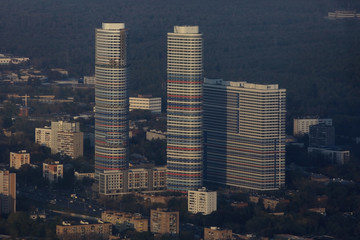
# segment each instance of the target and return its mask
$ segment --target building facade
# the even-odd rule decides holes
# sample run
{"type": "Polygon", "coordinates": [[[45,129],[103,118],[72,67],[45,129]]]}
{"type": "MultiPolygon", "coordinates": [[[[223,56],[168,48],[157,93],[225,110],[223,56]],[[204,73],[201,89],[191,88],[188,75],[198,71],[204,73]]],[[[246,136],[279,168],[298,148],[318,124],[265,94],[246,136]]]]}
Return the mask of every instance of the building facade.
{"type": "Polygon", "coordinates": [[[128,164],[129,146],[128,142],[129,136],[128,116],[129,106],[127,77],[128,75],[127,50],[127,31],[124,23],[103,23],[102,28],[96,29],[95,58],[95,176],[98,180],[99,174],[107,170],[122,170],[128,168],[128,164]]]}
{"type": "Polygon", "coordinates": [[[204,240],[232,240],[232,230],[230,229],[222,229],[218,227],[212,227],[208,228],[204,228],[204,240]]]}
{"type": "Polygon", "coordinates": [[[26,164],[30,164],[30,153],[27,153],[26,150],[21,150],[23,151],[15,152],[10,152],[10,166],[11,168],[20,169],[22,165],[26,164]]]}
{"type": "Polygon", "coordinates": [[[293,135],[296,136],[301,136],[309,133],[310,126],[319,124],[323,124],[328,126],[332,126],[332,119],[321,119],[315,116],[315,117],[308,116],[306,117],[293,119],[293,135]]]}
{"type": "Polygon", "coordinates": [[[254,190],[276,190],[285,184],[285,120],[286,108],[285,103],[286,89],[278,89],[278,85],[269,85],[253,84],[245,82],[230,82],[219,79],[205,79],[204,86],[204,121],[205,161],[205,178],[206,182],[254,190]]]}
{"type": "Polygon", "coordinates": [[[154,97],[143,95],[138,95],[138,97],[130,97],[129,99],[129,103],[130,105],[129,110],[131,111],[135,109],[148,110],[152,112],[153,113],[161,113],[161,97],[154,97]]]}
{"type": "Polygon", "coordinates": [[[83,222],[82,224],[71,224],[69,223],[65,225],[56,225],[56,234],[59,239],[94,239],[109,239],[109,238],[112,234],[112,224],[110,223],[93,223],[91,224],[87,222],[83,222]]]}
{"type": "Polygon", "coordinates": [[[178,211],[174,212],[169,211],[166,209],[164,209],[159,208],[155,210],[153,208],[150,212],[150,230],[152,233],[159,234],[173,234],[171,235],[179,234],[179,213],[178,211]]]}
{"type": "Polygon", "coordinates": [[[195,214],[200,213],[204,215],[208,215],[217,210],[217,192],[215,191],[210,191],[205,188],[200,188],[202,189],[188,191],[188,211],[195,214]]]}
{"type": "Polygon", "coordinates": [[[50,183],[55,182],[57,182],[60,181],[58,180],[63,178],[63,173],[64,167],[63,169],[63,164],[61,164],[57,161],[53,162],[47,163],[43,163],[43,177],[48,180],[49,180],[50,183]]]}
{"type": "Polygon", "coordinates": [[[99,175],[99,193],[104,196],[111,197],[115,197],[122,194],[134,191],[149,191],[166,190],[166,167],[155,167],[153,168],[138,168],[122,170],[115,170],[105,171],[99,175]]]}
{"type": "Polygon", "coordinates": [[[0,215],[3,214],[7,214],[11,213],[16,212],[16,173],[10,173],[9,171],[5,170],[0,170],[0,215]]]}
{"type": "Polygon", "coordinates": [[[103,213],[102,211],[101,217],[102,221],[112,223],[113,225],[120,224],[126,224],[128,227],[133,228],[138,232],[148,232],[149,220],[145,218],[143,218],[141,214],[136,214],[125,212],[108,211],[104,211],[103,213]]]}
{"type": "Polygon", "coordinates": [[[146,133],[146,140],[150,140],[149,141],[157,139],[166,139],[167,132],[163,132],[159,130],[160,131],[153,129],[149,129],[146,133]]]}
{"type": "Polygon", "coordinates": [[[80,130],[80,122],[56,121],[52,121],[51,124],[51,146],[50,144],[52,154],[60,153],[61,155],[65,155],[73,158],[77,158],[83,156],[83,134],[80,130]]]}
{"type": "Polygon", "coordinates": [[[334,146],[335,144],[335,128],[332,126],[327,125],[323,124],[319,124],[315,125],[311,125],[309,128],[309,146],[334,146]]]}
{"type": "Polygon", "coordinates": [[[94,85],[95,83],[95,76],[84,76],[83,79],[85,85],[94,85]]]}
{"type": "Polygon", "coordinates": [[[43,128],[35,128],[35,142],[42,146],[51,147],[51,141],[52,143],[51,136],[51,127],[45,127],[43,128]]]}
{"type": "Polygon", "coordinates": [[[338,164],[343,164],[350,160],[350,151],[339,148],[333,147],[308,147],[308,152],[312,158],[321,157],[330,162],[338,164]]]}
{"type": "Polygon", "coordinates": [[[167,44],[167,112],[167,162],[168,170],[167,175],[168,189],[175,191],[187,192],[189,190],[195,190],[202,187],[203,171],[203,149],[202,126],[202,96],[203,74],[203,44],[202,35],[199,31],[198,26],[174,26],[174,33],[168,33],[167,44]]]}

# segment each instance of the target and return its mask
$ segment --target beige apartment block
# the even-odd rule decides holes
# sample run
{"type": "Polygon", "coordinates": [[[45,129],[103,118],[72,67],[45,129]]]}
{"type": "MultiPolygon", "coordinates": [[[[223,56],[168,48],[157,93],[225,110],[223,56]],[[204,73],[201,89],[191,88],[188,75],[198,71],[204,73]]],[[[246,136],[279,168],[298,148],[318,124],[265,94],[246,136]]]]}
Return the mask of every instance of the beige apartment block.
{"type": "Polygon", "coordinates": [[[20,169],[22,165],[26,164],[30,164],[30,153],[27,153],[26,150],[21,150],[23,151],[15,152],[10,152],[10,166],[11,168],[20,169]]]}
{"type": "Polygon", "coordinates": [[[155,210],[152,209],[150,212],[150,230],[152,233],[163,234],[178,234],[179,232],[179,213],[178,211],[174,212],[171,212],[166,209],[163,209],[159,208],[155,210]]]}
{"type": "Polygon", "coordinates": [[[129,97],[129,105],[130,103],[129,110],[131,111],[136,109],[147,110],[151,111],[153,113],[161,113],[161,97],[155,97],[144,95],[138,95],[138,97],[129,97]]]}
{"type": "Polygon", "coordinates": [[[301,136],[307,134],[309,134],[310,126],[314,125],[323,124],[328,126],[332,126],[332,119],[320,119],[319,117],[313,116],[306,116],[308,117],[297,118],[293,119],[293,135],[296,136],[301,136]]]}
{"type": "Polygon", "coordinates": [[[205,188],[201,188],[201,189],[194,191],[188,191],[188,211],[195,214],[200,213],[204,215],[208,215],[217,210],[217,192],[208,190],[205,188]]]}
{"type": "Polygon", "coordinates": [[[218,227],[212,227],[208,228],[204,228],[204,240],[229,240],[233,239],[232,236],[232,230],[230,229],[222,229],[218,227]]]}
{"type": "Polygon", "coordinates": [[[130,227],[134,228],[136,231],[141,232],[147,232],[149,224],[148,225],[148,220],[149,219],[143,218],[141,214],[136,214],[125,212],[109,211],[106,211],[102,212],[101,217],[102,221],[112,223],[113,225],[118,224],[126,224],[130,227]]]}
{"type": "Polygon", "coordinates": [[[0,214],[7,214],[11,213],[16,212],[16,173],[10,173],[9,171],[5,170],[0,170],[0,214]]]}
{"type": "Polygon", "coordinates": [[[43,176],[44,178],[49,180],[49,182],[58,182],[59,179],[63,178],[63,164],[61,164],[57,161],[49,163],[43,163],[43,176]]]}
{"type": "Polygon", "coordinates": [[[49,127],[45,127],[43,128],[35,128],[35,142],[42,146],[51,147],[51,128],[49,127]]]}
{"type": "Polygon", "coordinates": [[[70,239],[109,239],[109,238],[112,234],[112,224],[110,223],[100,223],[90,224],[87,222],[82,221],[82,224],[78,224],[74,225],[69,223],[63,223],[66,225],[56,225],[56,233],[57,237],[61,240],[70,239]]]}
{"type": "Polygon", "coordinates": [[[105,171],[99,175],[99,193],[104,196],[116,198],[116,196],[121,195],[125,193],[136,191],[136,192],[145,191],[155,191],[162,190],[166,189],[166,166],[162,167],[140,168],[134,168],[122,170],[113,170],[105,171]]]}

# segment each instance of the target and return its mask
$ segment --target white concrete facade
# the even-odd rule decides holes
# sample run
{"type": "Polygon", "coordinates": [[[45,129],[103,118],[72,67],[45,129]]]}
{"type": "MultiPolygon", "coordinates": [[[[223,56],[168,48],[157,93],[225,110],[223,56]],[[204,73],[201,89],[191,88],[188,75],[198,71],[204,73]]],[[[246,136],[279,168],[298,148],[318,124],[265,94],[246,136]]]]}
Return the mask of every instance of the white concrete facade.
{"type": "Polygon", "coordinates": [[[112,197],[133,191],[149,191],[162,190],[166,189],[166,167],[156,167],[152,168],[137,168],[122,170],[113,170],[105,171],[99,174],[99,194],[112,197]]]}
{"type": "Polygon", "coordinates": [[[195,214],[200,213],[204,215],[208,215],[217,210],[217,192],[215,191],[210,191],[205,188],[200,189],[188,191],[188,211],[195,214]]]}
{"type": "Polygon", "coordinates": [[[129,103],[130,105],[129,110],[131,111],[135,109],[148,110],[152,112],[153,113],[161,113],[161,97],[130,97],[129,99],[129,103]]]}
{"type": "Polygon", "coordinates": [[[35,142],[42,146],[51,147],[51,128],[49,127],[45,127],[43,128],[35,128],[35,142]]]}

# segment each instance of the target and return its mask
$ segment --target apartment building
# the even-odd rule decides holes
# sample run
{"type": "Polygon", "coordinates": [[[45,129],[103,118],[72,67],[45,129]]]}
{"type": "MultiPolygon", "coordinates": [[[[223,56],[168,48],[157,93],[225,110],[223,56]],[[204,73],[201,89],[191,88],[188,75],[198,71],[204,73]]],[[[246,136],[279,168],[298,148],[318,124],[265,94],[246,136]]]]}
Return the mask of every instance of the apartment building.
{"type": "Polygon", "coordinates": [[[43,128],[35,128],[35,142],[42,146],[45,146],[51,148],[51,127],[45,127],[43,128]]]}
{"type": "Polygon", "coordinates": [[[188,193],[188,211],[195,214],[200,213],[204,215],[208,215],[217,210],[217,192],[215,191],[210,191],[205,188],[200,188],[202,189],[194,190],[189,190],[188,193]]]}
{"type": "Polygon", "coordinates": [[[320,119],[319,117],[313,116],[306,116],[308,117],[297,118],[293,119],[293,135],[296,136],[301,136],[307,134],[309,134],[310,126],[319,124],[323,124],[328,126],[332,126],[332,119],[320,119]]]}
{"type": "Polygon", "coordinates": [[[204,174],[206,182],[253,190],[276,190],[285,185],[285,136],[286,90],[279,88],[277,84],[268,85],[243,82],[231,82],[220,79],[204,79],[203,104],[204,154],[204,174]]]}
{"type": "Polygon", "coordinates": [[[156,210],[151,209],[150,214],[150,230],[152,233],[159,234],[179,234],[179,213],[178,211],[174,212],[169,211],[166,209],[157,208],[156,210]]]}
{"type": "Polygon", "coordinates": [[[105,171],[102,173],[100,173],[99,180],[99,193],[104,196],[116,198],[116,196],[126,193],[134,191],[147,191],[166,190],[166,167],[154,167],[152,168],[137,168],[122,170],[115,170],[105,171]]]}
{"type": "Polygon", "coordinates": [[[10,168],[20,169],[22,165],[26,164],[30,164],[30,153],[27,153],[26,150],[21,150],[23,151],[15,152],[10,152],[10,168]]]}
{"type": "Polygon", "coordinates": [[[137,109],[144,110],[148,110],[152,112],[153,113],[161,113],[161,97],[153,97],[150,95],[138,95],[138,97],[129,97],[129,110],[131,111],[137,109]]]}
{"type": "Polygon", "coordinates": [[[167,174],[168,189],[175,191],[186,192],[189,190],[195,190],[202,187],[203,179],[203,143],[202,120],[202,98],[203,76],[203,37],[199,30],[199,26],[174,26],[174,32],[168,33],[167,42],[167,165],[168,169],[167,174]]]}
{"type": "Polygon", "coordinates": [[[11,213],[16,212],[16,173],[11,173],[7,170],[0,170],[0,214],[7,214],[11,213]]]}
{"type": "Polygon", "coordinates": [[[91,223],[84,221],[80,221],[80,223],[78,224],[74,224],[63,222],[63,225],[56,225],[56,233],[57,237],[61,240],[72,239],[109,239],[109,238],[112,234],[112,224],[110,223],[91,223]]]}
{"type": "Polygon", "coordinates": [[[50,183],[55,182],[56,182],[60,181],[58,180],[63,178],[63,170],[64,172],[63,164],[61,164],[58,161],[47,163],[43,163],[43,177],[48,180],[49,180],[50,183]]]}
{"type": "Polygon", "coordinates": [[[148,230],[149,224],[149,220],[145,218],[143,218],[141,214],[135,213],[136,214],[125,212],[109,211],[106,211],[102,212],[101,217],[102,221],[112,223],[113,225],[120,224],[124,224],[131,228],[134,228],[136,231],[141,232],[147,232],[148,230]]]}
{"type": "Polygon", "coordinates": [[[218,227],[212,227],[208,228],[204,228],[204,240],[232,240],[232,230],[230,229],[222,229],[218,227]]]}

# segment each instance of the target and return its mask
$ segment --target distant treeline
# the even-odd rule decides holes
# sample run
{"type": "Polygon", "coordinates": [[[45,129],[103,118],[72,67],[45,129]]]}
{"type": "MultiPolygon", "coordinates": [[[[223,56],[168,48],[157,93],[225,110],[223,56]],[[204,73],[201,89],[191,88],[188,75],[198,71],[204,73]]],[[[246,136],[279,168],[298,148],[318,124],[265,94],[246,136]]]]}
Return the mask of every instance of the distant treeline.
{"type": "Polygon", "coordinates": [[[360,2],[353,0],[314,0],[228,0],[224,1],[212,0],[149,0],[61,0],[57,1],[37,0],[20,0],[0,1],[0,53],[8,53],[30,57],[35,65],[43,68],[60,67],[68,69],[73,77],[94,74],[94,29],[101,26],[101,22],[125,22],[129,32],[130,77],[129,81],[131,94],[146,93],[165,97],[166,89],[166,33],[172,31],[174,25],[198,25],[204,36],[205,77],[222,78],[227,80],[263,83],[279,83],[280,87],[287,89],[288,119],[296,115],[317,115],[335,118],[335,123],[342,134],[360,135],[360,21],[353,19],[331,21],[324,18],[330,10],[351,10],[360,11],[360,2]],[[349,122],[356,124],[350,129],[346,127],[349,122]]]}

